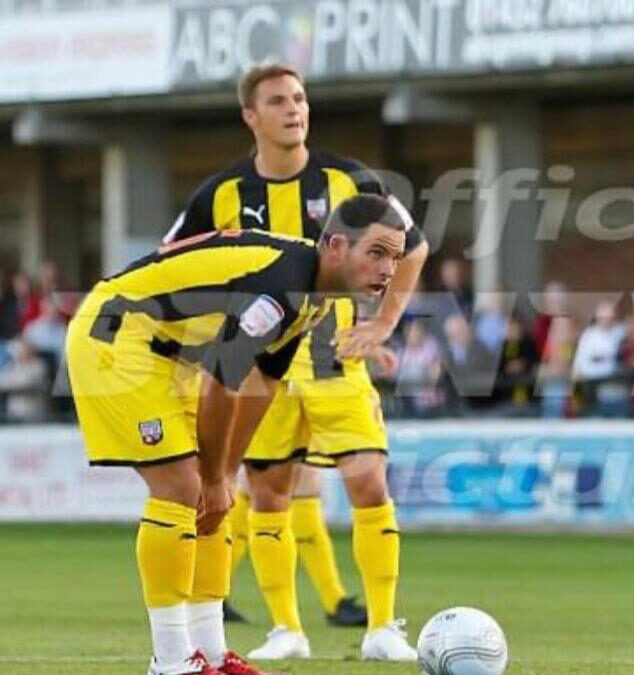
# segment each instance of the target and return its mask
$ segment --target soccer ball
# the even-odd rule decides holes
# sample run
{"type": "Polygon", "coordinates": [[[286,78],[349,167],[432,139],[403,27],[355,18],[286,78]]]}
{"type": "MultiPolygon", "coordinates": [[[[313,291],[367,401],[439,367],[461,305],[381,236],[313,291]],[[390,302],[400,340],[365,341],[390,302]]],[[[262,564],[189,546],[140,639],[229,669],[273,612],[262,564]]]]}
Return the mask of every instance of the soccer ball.
{"type": "Polygon", "coordinates": [[[422,629],[417,644],[418,658],[422,673],[429,675],[502,675],[506,668],[508,659],[508,651],[505,636],[501,628],[493,618],[481,610],[464,607],[454,607],[440,612],[431,618],[422,629]]]}

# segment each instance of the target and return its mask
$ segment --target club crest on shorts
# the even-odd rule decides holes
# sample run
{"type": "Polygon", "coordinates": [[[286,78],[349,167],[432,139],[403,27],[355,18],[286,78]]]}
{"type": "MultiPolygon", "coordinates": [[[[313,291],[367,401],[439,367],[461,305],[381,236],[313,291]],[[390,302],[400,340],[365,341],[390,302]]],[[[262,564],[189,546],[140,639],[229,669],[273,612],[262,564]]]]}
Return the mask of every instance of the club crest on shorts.
{"type": "Polygon", "coordinates": [[[139,430],[143,443],[147,445],[157,445],[163,438],[163,431],[161,419],[155,419],[153,420],[145,421],[139,423],[139,430]]]}
{"type": "Polygon", "coordinates": [[[327,203],[325,198],[320,198],[318,199],[308,199],[306,202],[306,210],[309,217],[314,220],[321,220],[326,217],[327,211],[327,203]]]}

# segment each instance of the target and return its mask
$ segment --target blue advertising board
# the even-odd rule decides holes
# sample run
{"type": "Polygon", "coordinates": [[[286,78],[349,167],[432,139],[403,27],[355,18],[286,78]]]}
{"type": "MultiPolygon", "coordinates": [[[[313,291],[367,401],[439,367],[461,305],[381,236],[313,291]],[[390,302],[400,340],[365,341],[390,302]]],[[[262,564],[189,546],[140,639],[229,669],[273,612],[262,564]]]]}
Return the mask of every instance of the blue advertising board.
{"type": "MultiPolygon", "coordinates": [[[[398,508],[399,522],[405,529],[430,526],[519,527],[549,527],[598,529],[634,526],[634,424],[630,422],[573,421],[553,422],[511,422],[496,420],[479,422],[455,420],[450,422],[394,422],[389,425],[390,459],[388,472],[390,491],[398,508]]],[[[349,524],[349,504],[339,478],[331,474],[325,482],[325,502],[329,521],[336,524],[349,524]]],[[[360,457],[358,470],[363,472],[363,461],[360,457]]]]}

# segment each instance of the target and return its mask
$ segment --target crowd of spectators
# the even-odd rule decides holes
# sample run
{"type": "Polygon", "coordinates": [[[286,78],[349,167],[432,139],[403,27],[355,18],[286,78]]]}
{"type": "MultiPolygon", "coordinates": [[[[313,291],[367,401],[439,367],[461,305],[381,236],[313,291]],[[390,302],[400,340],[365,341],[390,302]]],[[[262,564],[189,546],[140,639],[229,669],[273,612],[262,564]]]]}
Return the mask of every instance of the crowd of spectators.
{"type": "Polygon", "coordinates": [[[629,307],[622,306],[627,296],[602,298],[598,293],[569,293],[561,283],[549,282],[542,293],[536,293],[527,298],[501,291],[473,296],[462,261],[450,259],[441,264],[438,285],[422,289],[412,300],[392,345],[398,356],[398,367],[391,376],[383,379],[382,386],[390,416],[420,418],[467,416],[567,418],[582,417],[625,418],[634,416],[634,318],[629,307]]]}
{"type": "Polygon", "coordinates": [[[38,280],[33,279],[23,271],[10,276],[0,269],[0,422],[41,422],[53,420],[73,419],[73,409],[64,380],[64,343],[68,322],[74,310],[74,305],[71,301],[72,296],[63,292],[58,267],[52,262],[45,262],[41,267],[38,280]]]}
{"type": "MultiPolygon", "coordinates": [[[[563,284],[551,282],[522,309],[516,296],[502,292],[473,295],[463,262],[449,258],[440,265],[437,284],[421,289],[412,299],[390,346],[397,355],[395,372],[378,380],[388,416],[425,419],[462,416],[570,418],[577,417],[625,418],[634,416],[634,315],[612,298],[568,293],[563,284]]],[[[77,304],[72,294],[65,293],[56,264],[45,262],[36,280],[21,272],[10,276],[0,271],[0,422],[72,421],[74,417],[64,366],[64,342],[68,322],[77,304]]]]}

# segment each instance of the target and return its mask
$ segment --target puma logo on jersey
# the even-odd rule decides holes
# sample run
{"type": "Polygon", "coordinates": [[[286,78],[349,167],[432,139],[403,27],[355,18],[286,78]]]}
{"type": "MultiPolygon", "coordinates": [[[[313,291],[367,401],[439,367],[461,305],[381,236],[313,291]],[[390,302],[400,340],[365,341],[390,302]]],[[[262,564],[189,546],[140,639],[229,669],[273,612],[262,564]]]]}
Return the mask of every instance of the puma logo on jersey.
{"type": "Polygon", "coordinates": [[[248,206],[243,207],[242,213],[246,216],[250,216],[256,219],[260,225],[264,225],[264,212],[267,206],[263,204],[256,210],[248,206]]]}

